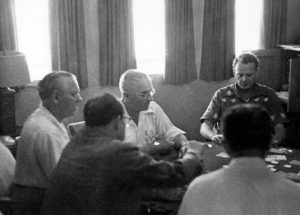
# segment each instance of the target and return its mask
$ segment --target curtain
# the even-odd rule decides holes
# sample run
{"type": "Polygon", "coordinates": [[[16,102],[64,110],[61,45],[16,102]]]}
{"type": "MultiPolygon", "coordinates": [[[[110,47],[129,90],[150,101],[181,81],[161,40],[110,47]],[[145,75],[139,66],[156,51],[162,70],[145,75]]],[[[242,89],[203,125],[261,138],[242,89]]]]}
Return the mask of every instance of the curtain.
{"type": "Polygon", "coordinates": [[[86,58],[85,35],[84,13],[83,8],[83,0],[51,0],[50,3],[51,40],[51,44],[52,64],[53,70],[64,70],[73,73],[77,77],[79,84],[81,88],[85,88],[88,86],[87,67],[86,58]]]}
{"type": "Polygon", "coordinates": [[[136,68],[136,63],[134,47],[133,22],[133,16],[132,12],[133,8],[132,4],[132,0],[99,0],[98,3],[100,48],[100,76],[100,84],[104,86],[109,85],[118,85],[119,79],[122,73],[128,69],[136,68]]]}
{"type": "Polygon", "coordinates": [[[194,39],[193,16],[193,0],[166,0],[166,49],[165,78],[165,82],[171,84],[182,84],[187,83],[197,78],[195,59],[194,39]]]}
{"type": "Polygon", "coordinates": [[[13,0],[0,0],[0,50],[16,50],[17,41],[16,38],[15,19],[14,4],[13,0]]]}
{"type": "Polygon", "coordinates": [[[203,37],[202,54],[200,74],[200,79],[211,81],[218,81],[225,80],[232,77],[232,67],[231,65],[235,55],[234,51],[235,51],[234,43],[235,39],[234,19],[235,1],[233,0],[205,0],[204,11],[203,37]]]}
{"type": "Polygon", "coordinates": [[[263,49],[274,48],[279,44],[281,44],[285,43],[286,39],[287,9],[287,1],[285,0],[264,0],[263,3],[263,9],[262,38],[261,45],[263,49]]]}

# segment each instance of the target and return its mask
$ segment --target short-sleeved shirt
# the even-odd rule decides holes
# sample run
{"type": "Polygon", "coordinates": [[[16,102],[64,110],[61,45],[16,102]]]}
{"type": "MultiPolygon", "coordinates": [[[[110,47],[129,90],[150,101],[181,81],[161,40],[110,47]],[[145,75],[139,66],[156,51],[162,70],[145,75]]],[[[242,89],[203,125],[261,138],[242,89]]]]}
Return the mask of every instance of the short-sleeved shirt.
{"type": "Polygon", "coordinates": [[[155,142],[155,139],[161,139],[170,141],[174,140],[172,139],[179,134],[183,134],[186,133],[172,124],[172,123],[161,107],[155,102],[151,100],[148,110],[140,112],[139,117],[138,125],[134,122],[128,114],[125,108],[125,112],[124,116],[126,125],[125,132],[125,141],[137,144],[140,147],[146,146],[147,143],[155,142]]]}
{"type": "Polygon", "coordinates": [[[17,160],[14,183],[25,186],[41,188],[47,188],[48,186],[50,177],[59,160],[63,150],[69,141],[69,136],[64,124],[58,121],[44,106],[39,106],[41,107],[29,116],[25,123],[21,133],[20,142],[17,149],[17,160]]]}
{"type": "Polygon", "coordinates": [[[235,83],[230,85],[229,85],[216,91],[211,100],[209,105],[208,105],[207,109],[201,118],[201,122],[206,120],[210,122],[214,125],[219,122],[220,118],[225,110],[233,105],[247,103],[252,103],[261,105],[266,108],[269,112],[273,125],[279,124],[287,121],[286,115],[284,111],[281,103],[274,90],[266,86],[256,83],[255,82],[253,90],[246,100],[242,92],[237,90],[237,84],[235,83]]]}

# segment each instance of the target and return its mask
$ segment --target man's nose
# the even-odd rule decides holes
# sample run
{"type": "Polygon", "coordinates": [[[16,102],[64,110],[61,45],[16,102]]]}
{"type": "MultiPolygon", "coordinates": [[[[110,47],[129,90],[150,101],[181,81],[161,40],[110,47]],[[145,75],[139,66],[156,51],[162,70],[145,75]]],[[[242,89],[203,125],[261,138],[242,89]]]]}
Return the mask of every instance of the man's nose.
{"type": "Polygon", "coordinates": [[[146,99],[149,101],[152,101],[153,99],[153,95],[149,94],[148,94],[146,99]]]}

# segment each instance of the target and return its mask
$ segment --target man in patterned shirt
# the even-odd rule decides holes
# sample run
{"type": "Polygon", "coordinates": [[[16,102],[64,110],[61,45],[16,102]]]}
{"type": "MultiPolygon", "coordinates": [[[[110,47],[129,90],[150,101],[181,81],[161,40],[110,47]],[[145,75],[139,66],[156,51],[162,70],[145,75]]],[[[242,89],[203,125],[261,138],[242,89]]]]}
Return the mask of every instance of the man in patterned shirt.
{"type": "Polygon", "coordinates": [[[262,105],[268,110],[272,120],[273,128],[274,126],[273,144],[281,143],[285,138],[285,129],[283,123],[287,121],[286,116],[279,99],[275,93],[274,90],[266,86],[256,83],[256,79],[259,71],[259,62],[257,57],[252,53],[243,53],[235,58],[232,65],[234,77],[236,81],[232,84],[220,89],[215,92],[207,109],[201,118],[200,134],[205,138],[219,144],[223,141],[223,135],[218,133],[218,124],[221,116],[226,109],[236,104],[249,103],[253,103],[262,105]]]}

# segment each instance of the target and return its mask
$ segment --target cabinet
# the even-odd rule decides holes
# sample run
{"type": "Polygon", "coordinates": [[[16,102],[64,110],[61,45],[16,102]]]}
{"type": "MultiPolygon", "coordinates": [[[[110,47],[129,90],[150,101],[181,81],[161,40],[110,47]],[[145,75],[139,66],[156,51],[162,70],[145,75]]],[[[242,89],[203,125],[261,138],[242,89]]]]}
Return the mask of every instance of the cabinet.
{"type": "Polygon", "coordinates": [[[279,45],[283,50],[283,63],[287,66],[283,68],[287,74],[288,84],[288,93],[286,94],[287,108],[287,112],[290,122],[287,133],[288,140],[292,147],[300,148],[300,45],[279,45]]]}

